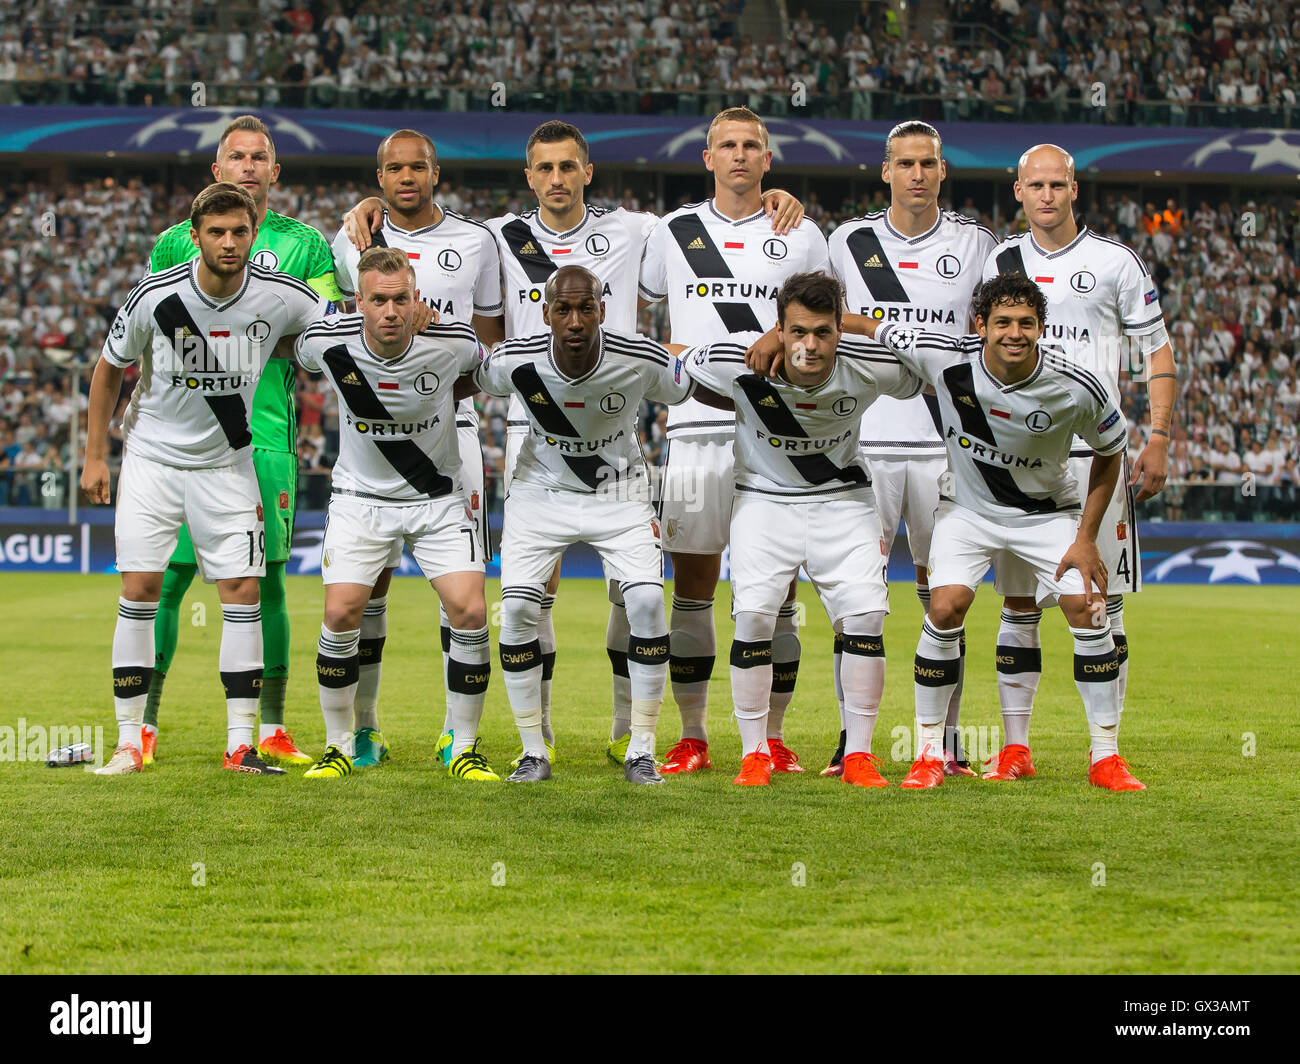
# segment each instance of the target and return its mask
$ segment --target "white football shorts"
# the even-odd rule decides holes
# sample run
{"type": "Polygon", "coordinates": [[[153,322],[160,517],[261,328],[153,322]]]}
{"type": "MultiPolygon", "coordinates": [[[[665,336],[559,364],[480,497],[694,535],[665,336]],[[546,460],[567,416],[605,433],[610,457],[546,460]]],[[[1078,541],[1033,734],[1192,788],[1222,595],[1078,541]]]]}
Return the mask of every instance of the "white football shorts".
{"type": "Polygon", "coordinates": [[[947,458],[886,459],[868,458],[876,507],[884,538],[886,558],[891,554],[900,519],[905,522],[909,547],[914,565],[920,567],[928,566],[935,514],[939,500],[941,476],[948,470],[947,458]]]}
{"type": "Polygon", "coordinates": [[[733,618],[740,611],[776,615],[787,597],[791,581],[802,566],[814,586],[834,626],[852,615],[889,610],[885,563],[879,519],[869,498],[839,499],[801,503],[781,501],[737,491],[732,520],[730,549],[733,618]]]}
{"type": "Polygon", "coordinates": [[[331,497],[322,549],[322,574],[324,584],[351,583],[372,587],[384,569],[396,567],[400,562],[403,545],[408,546],[426,578],[432,580],[452,572],[484,572],[483,552],[465,498],[459,494],[408,504],[382,504],[337,493],[331,497]]]}
{"type": "Polygon", "coordinates": [[[679,436],[668,440],[659,493],[658,511],[663,531],[663,548],[671,553],[720,555],[728,542],[734,493],[734,435],[679,436]]]}
{"type": "Polygon", "coordinates": [[[663,571],[658,525],[649,501],[612,498],[572,491],[545,488],[517,481],[507,496],[500,549],[501,581],[503,586],[546,583],[564,550],[575,543],[586,543],[599,553],[607,578],[622,583],[645,582],[662,583],[663,571]]]}
{"type": "Polygon", "coordinates": [[[159,463],[133,453],[128,443],[119,478],[115,522],[117,568],[121,572],[164,572],[177,543],[181,524],[188,525],[200,573],[206,581],[265,576],[265,534],[261,497],[251,456],[238,464],[207,468],[182,468],[159,463]]]}
{"type": "MultiPolygon", "coordinates": [[[[1108,572],[1107,596],[1141,592],[1141,563],[1133,490],[1127,485],[1131,472],[1125,455],[1115,490],[1104,514],[1098,532],[1097,547],[1108,572]]],[[[1011,560],[1005,566],[995,567],[995,586],[998,594],[1007,597],[1027,597],[1034,594],[1035,582],[1032,573],[1021,563],[1011,560]]],[[[1092,461],[1092,457],[1070,457],[1069,469],[1078,484],[1080,503],[1085,503],[1092,461]]]]}
{"type": "Polygon", "coordinates": [[[997,523],[953,502],[947,500],[939,502],[931,546],[929,581],[931,589],[948,585],[963,585],[975,591],[992,564],[999,574],[1007,564],[1018,562],[1035,580],[1027,595],[1033,595],[1040,607],[1055,605],[1059,595],[1084,595],[1082,579],[1077,569],[1070,569],[1057,581],[1055,574],[1061,559],[1076,537],[1080,518],[1077,513],[1046,516],[1012,526],[997,523]]]}

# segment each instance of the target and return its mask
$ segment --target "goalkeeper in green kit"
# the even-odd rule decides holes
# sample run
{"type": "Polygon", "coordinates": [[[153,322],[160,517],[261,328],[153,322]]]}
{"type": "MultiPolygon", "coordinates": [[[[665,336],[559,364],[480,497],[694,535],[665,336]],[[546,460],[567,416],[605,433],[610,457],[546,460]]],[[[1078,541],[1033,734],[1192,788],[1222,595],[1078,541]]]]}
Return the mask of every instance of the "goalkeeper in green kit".
{"type": "MultiPolygon", "coordinates": [[[[271,360],[257,385],[250,418],[254,464],[260,488],[265,525],[266,575],[260,581],[264,668],[260,699],[259,754],[270,763],[311,765],[313,759],[297,749],[283,725],[290,636],[285,593],[284,571],[291,542],[298,468],[294,396],[295,364],[289,360],[271,360]]],[[[223,132],[212,169],[214,180],[233,182],[251,194],[259,211],[258,230],[251,251],[251,261],[301,279],[326,299],[341,303],[343,297],[335,282],[331,249],[318,230],[267,209],[268,192],[280,173],[273,142],[265,123],[252,115],[235,118],[223,132]]],[[[153,762],[157,743],[158,714],[164,683],[177,644],[180,605],[198,569],[188,530],[184,526],[165,575],[155,628],[156,664],[146,706],[142,736],[143,762],[153,762]]],[[[150,269],[156,273],[197,257],[198,249],[190,238],[191,225],[186,219],[161,234],[151,253],[150,269]]]]}

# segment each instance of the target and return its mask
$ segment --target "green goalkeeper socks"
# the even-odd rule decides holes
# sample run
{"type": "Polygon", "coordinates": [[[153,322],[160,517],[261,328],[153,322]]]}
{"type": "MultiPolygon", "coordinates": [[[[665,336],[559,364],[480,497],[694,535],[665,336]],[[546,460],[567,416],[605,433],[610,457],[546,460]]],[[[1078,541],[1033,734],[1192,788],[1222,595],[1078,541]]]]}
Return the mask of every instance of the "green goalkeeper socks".
{"type": "Polygon", "coordinates": [[[197,572],[196,565],[169,564],[164,576],[162,591],[154,628],[155,648],[155,666],[145,710],[144,723],[156,727],[164,680],[173,660],[178,641],[179,613],[185,595],[197,572]]]}
{"type": "Polygon", "coordinates": [[[288,670],[290,637],[289,618],[285,596],[284,563],[267,563],[266,575],[260,582],[264,666],[259,708],[261,725],[284,725],[284,704],[288,670]]]}

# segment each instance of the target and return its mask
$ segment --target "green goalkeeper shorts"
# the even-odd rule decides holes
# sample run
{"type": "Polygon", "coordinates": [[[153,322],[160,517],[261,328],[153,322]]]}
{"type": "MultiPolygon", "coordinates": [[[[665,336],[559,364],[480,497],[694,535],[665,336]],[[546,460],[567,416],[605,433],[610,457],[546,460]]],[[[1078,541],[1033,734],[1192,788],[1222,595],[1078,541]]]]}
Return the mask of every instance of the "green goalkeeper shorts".
{"type": "MultiPolygon", "coordinates": [[[[262,500],[267,564],[283,563],[288,561],[294,522],[298,462],[296,454],[253,449],[253,461],[262,500]]],[[[196,566],[194,550],[187,526],[182,525],[176,547],[170,559],[171,564],[196,566]]]]}

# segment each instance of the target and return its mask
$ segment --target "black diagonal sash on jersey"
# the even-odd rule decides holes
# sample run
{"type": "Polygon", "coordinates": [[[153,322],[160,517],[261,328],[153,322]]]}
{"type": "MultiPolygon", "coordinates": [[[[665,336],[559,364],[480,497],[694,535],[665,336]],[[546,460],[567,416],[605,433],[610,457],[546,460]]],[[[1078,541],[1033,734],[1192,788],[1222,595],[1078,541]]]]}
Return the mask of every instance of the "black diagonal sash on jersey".
{"type": "MultiPolygon", "coordinates": [[[[669,230],[678,244],[688,265],[699,278],[735,278],[730,269],[708,233],[703,221],[696,215],[687,214],[676,217],[668,223],[669,230]],[[689,247],[697,242],[702,246],[689,247]]],[[[765,332],[749,303],[712,302],[729,333],[746,332],[765,332]]]]}
{"type": "MultiPolygon", "coordinates": [[[[746,374],[736,378],[752,407],[769,432],[775,436],[791,438],[808,438],[807,434],[775,388],[767,379],[754,374],[746,374]]],[[[819,485],[834,480],[865,484],[870,482],[863,468],[853,465],[845,468],[837,467],[826,454],[785,454],[800,475],[811,484],[819,485]]]]}
{"type": "MultiPolygon", "coordinates": [[[[944,369],[942,376],[960,420],[963,434],[993,446],[999,445],[975,393],[972,363],[961,363],[944,369]]],[[[1034,498],[1023,492],[1008,469],[980,461],[972,456],[972,461],[994,498],[1000,503],[1017,508],[1027,513],[1055,513],[1059,508],[1053,499],[1034,498]]]]}
{"type": "Polygon", "coordinates": [[[1019,246],[1013,245],[998,253],[995,259],[999,275],[1013,275],[1028,276],[1019,246]]]}
{"type": "Polygon", "coordinates": [[[992,446],[997,446],[998,442],[975,392],[972,363],[966,362],[948,366],[942,373],[943,381],[949,393],[954,408],[960,419],[962,432],[992,446]]]}
{"type": "Polygon", "coordinates": [[[856,230],[848,237],[846,245],[861,276],[874,300],[885,303],[911,303],[910,298],[898,277],[877,235],[871,228],[865,226],[856,230]],[[874,255],[879,265],[869,267],[865,265],[874,255]]]}
{"type": "MultiPolygon", "coordinates": [[[[178,358],[188,373],[221,373],[226,371],[209,349],[205,338],[178,294],[173,293],[159,302],[154,312],[154,320],[163,335],[173,343],[178,358]],[[177,343],[177,336],[188,329],[188,336],[197,343],[177,343]]],[[[242,396],[238,394],[216,395],[204,394],[203,398],[219,424],[230,446],[236,450],[249,446],[252,441],[248,420],[248,411],[242,396]]]]}
{"type": "MultiPolygon", "coordinates": [[[[396,421],[370,386],[345,344],[340,344],[325,351],[323,359],[345,404],[358,421],[396,421]]],[[[371,435],[371,442],[395,470],[418,492],[431,499],[448,495],[452,489],[452,480],[439,472],[426,452],[414,440],[378,439],[371,435]]]]}
{"type": "MultiPolygon", "coordinates": [[[[534,366],[525,364],[518,367],[511,373],[511,379],[520,397],[545,434],[579,440],[581,435],[551,395],[534,366]]],[[[588,487],[596,489],[617,479],[618,474],[614,467],[597,455],[576,456],[560,454],[567,466],[588,487]]]]}
{"type": "Polygon", "coordinates": [[[511,251],[524,270],[529,281],[534,284],[544,284],[557,267],[550,257],[538,247],[532,231],[528,225],[520,219],[516,219],[503,226],[502,233],[511,251]],[[532,250],[525,252],[523,249],[532,243],[532,250]]]}

